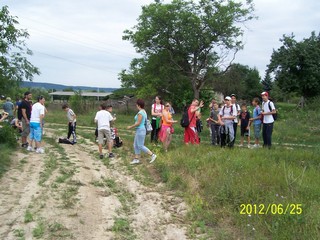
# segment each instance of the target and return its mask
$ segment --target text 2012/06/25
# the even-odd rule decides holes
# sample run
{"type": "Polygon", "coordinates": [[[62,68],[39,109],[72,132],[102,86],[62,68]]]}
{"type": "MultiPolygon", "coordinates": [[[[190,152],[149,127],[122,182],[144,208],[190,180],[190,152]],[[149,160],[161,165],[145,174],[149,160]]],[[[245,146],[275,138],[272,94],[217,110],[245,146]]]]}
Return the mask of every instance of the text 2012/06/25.
{"type": "Polygon", "coordinates": [[[272,203],[274,204],[241,204],[240,207],[240,214],[243,215],[252,215],[250,214],[259,215],[265,215],[269,214],[276,215],[283,215],[287,214],[294,215],[298,215],[302,214],[303,210],[302,208],[302,204],[286,203],[288,204],[276,204],[272,203]]]}

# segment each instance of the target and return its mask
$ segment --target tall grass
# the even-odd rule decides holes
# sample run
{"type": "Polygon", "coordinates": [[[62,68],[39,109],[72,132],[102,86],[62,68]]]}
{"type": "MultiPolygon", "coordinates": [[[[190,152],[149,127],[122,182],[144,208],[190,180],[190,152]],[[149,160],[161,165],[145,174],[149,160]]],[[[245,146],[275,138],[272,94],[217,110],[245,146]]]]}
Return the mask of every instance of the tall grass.
{"type": "Polygon", "coordinates": [[[160,157],[156,165],[163,179],[171,188],[180,190],[188,200],[192,208],[190,219],[194,221],[203,221],[206,226],[229,232],[229,238],[235,237],[235,232],[244,238],[251,237],[258,239],[268,238],[277,239],[319,239],[320,214],[318,204],[320,197],[320,186],[318,178],[320,167],[320,152],[317,148],[304,150],[275,149],[271,151],[264,149],[253,150],[247,149],[226,149],[204,146],[194,147],[190,146],[180,148],[160,157]],[[240,215],[240,208],[241,204],[281,204],[302,204],[303,214],[270,214],[265,215],[253,214],[248,218],[248,214],[240,215]],[[226,221],[234,227],[233,231],[228,225],[225,230],[223,225],[226,221]]]}
{"type": "Polygon", "coordinates": [[[11,128],[8,124],[5,123],[0,129],[0,178],[1,178],[3,174],[7,171],[10,166],[11,162],[11,159],[17,144],[16,135],[16,134],[15,130],[11,128]]]}

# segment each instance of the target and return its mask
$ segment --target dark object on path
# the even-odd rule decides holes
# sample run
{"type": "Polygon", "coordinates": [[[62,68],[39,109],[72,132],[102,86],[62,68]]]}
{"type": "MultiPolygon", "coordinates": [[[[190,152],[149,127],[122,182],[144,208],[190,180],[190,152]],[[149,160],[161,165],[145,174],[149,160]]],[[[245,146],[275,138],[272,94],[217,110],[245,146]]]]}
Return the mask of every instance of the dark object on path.
{"type": "Polygon", "coordinates": [[[66,144],[70,144],[73,145],[74,143],[68,139],[66,138],[59,138],[58,143],[66,144]]]}

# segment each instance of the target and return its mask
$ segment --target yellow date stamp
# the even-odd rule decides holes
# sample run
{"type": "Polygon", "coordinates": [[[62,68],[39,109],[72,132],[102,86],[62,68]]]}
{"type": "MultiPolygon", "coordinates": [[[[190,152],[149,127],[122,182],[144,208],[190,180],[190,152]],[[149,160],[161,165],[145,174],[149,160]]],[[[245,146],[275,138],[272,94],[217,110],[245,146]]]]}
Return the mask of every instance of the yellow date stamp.
{"type": "Polygon", "coordinates": [[[298,203],[276,204],[274,203],[270,204],[254,204],[248,203],[250,204],[240,204],[240,211],[239,211],[241,215],[269,215],[267,214],[276,215],[287,215],[285,214],[294,215],[300,215],[303,213],[303,209],[302,204],[298,203]]]}

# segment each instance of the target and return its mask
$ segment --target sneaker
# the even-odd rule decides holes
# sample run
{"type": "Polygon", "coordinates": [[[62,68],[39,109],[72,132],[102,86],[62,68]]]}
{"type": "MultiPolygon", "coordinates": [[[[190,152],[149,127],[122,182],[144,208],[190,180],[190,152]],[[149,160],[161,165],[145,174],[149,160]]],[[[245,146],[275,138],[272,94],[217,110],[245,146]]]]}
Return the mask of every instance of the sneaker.
{"type": "Polygon", "coordinates": [[[100,159],[103,159],[104,157],[104,155],[102,153],[100,156],[100,159]]]}
{"type": "Polygon", "coordinates": [[[109,158],[114,158],[115,157],[113,153],[109,153],[109,158]]]}
{"type": "Polygon", "coordinates": [[[156,154],[152,154],[151,159],[149,163],[152,163],[156,160],[157,156],[156,154]]]}
{"type": "Polygon", "coordinates": [[[252,145],[248,145],[248,148],[251,149],[254,147],[252,145]]]}
{"type": "Polygon", "coordinates": [[[32,152],[33,150],[32,146],[28,146],[27,148],[27,152],[28,151],[32,152]]]}
{"type": "Polygon", "coordinates": [[[46,153],[45,152],[43,148],[37,148],[36,153],[42,154],[46,153]]]}
{"type": "Polygon", "coordinates": [[[130,163],[131,165],[138,164],[141,162],[137,159],[133,159],[130,163]]]}
{"type": "Polygon", "coordinates": [[[27,148],[29,144],[27,143],[25,143],[20,146],[23,148],[27,148]]]}
{"type": "Polygon", "coordinates": [[[239,144],[238,147],[243,147],[244,145],[243,144],[239,144]]]}

